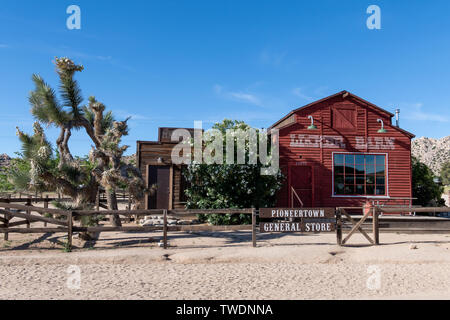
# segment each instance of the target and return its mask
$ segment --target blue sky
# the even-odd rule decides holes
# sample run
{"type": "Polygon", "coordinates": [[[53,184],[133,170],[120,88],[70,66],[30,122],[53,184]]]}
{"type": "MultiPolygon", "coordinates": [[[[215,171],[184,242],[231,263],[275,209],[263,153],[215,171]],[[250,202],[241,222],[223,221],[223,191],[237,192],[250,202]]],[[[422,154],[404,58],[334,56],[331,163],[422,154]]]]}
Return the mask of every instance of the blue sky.
{"type": "MultiPolygon", "coordinates": [[[[20,148],[15,132],[15,126],[31,132],[33,119],[29,112],[28,93],[32,88],[31,73],[39,73],[56,88],[57,80],[52,62],[55,56],[68,56],[85,66],[85,71],[77,76],[85,98],[94,95],[121,119],[132,115],[130,135],[123,141],[130,146],[129,154],[135,152],[136,140],[156,140],[158,126],[193,127],[193,120],[202,120],[206,129],[214,122],[227,118],[243,120],[256,127],[267,127],[293,109],[342,90],[347,90],[390,111],[401,108],[401,126],[417,135],[439,138],[450,134],[450,18],[450,1],[397,0],[393,1],[364,1],[360,0],[330,1],[201,0],[189,1],[107,1],[53,0],[33,1],[3,0],[0,9],[0,151],[11,155],[20,148]],[[66,9],[73,3],[81,8],[81,30],[68,30],[66,26],[66,9]],[[368,30],[366,8],[373,3],[381,8],[381,30],[368,30]]],[[[87,154],[91,144],[82,131],[73,136],[70,147],[75,155],[87,154]]],[[[54,141],[57,132],[50,127],[47,134],[54,141]]]]}

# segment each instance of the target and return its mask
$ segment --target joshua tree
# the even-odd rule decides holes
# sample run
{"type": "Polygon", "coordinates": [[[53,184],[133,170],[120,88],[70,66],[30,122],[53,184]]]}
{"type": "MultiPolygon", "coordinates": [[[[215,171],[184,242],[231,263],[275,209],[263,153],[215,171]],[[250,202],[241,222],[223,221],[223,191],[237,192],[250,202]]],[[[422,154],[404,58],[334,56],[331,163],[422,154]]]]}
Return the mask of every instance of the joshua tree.
{"type": "MultiPolygon", "coordinates": [[[[31,185],[40,184],[55,186],[64,194],[72,198],[73,206],[77,208],[87,208],[94,203],[99,185],[106,189],[108,206],[109,210],[117,210],[117,202],[115,191],[119,184],[126,186],[132,196],[135,207],[144,196],[145,186],[141,173],[138,169],[121,161],[123,153],[127,150],[128,146],[120,146],[121,137],[128,134],[127,120],[119,122],[115,122],[110,111],[105,114],[105,106],[93,97],[89,97],[89,105],[81,106],[83,100],[79,86],[74,78],[75,72],[81,72],[84,68],[67,58],[56,58],[55,63],[60,82],[59,91],[62,98],[58,99],[54,90],[38,75],[33,75],[35,90],[30,93],[31,112],[37,121],[34,125],[34,133],[31,137],[18,129],[18,135],[21,141],[24,157],[31,162],[31,185]],[[91,140],[93,145],[87,161],[72,156],[69,147],[69,141],[73,130],[84,129],[91,140]],[[61,131],[56,143],[58,158],[53,157],[51,145],[47,140],[40,124],[57,127],[61,131]]],[[[116,226],[120,226],[120,219],[116,216],[112,216],[111,222],[116,226]]]]}

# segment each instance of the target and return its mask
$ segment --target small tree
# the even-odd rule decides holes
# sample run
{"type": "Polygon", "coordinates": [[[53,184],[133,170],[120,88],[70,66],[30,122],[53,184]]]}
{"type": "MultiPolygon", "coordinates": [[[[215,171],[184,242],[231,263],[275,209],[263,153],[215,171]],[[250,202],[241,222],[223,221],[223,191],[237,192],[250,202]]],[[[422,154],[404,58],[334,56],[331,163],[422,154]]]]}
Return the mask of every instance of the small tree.
{"type": "Polygon", "coordinates": [[[443,205],[441,197],[443,191],[443,187],[435,183],[434,179],[434,175],[431,169],[427,166],[415,158],[413,158],[412,165],[412,175],[413,193],[413,197],[418,198],[413,203],[417,205],[425,206],[436,205],[443,205]]]}
{"type": "MultiPolygon", "coordinates": [[[[186,190],[188,208],[209,209],[268,207],[273,206],[276,201],[276,192],[281,189],[283,177],[280,171],[275,175],[265,176],[261,175],[262,164],[258,160],[256,164],[192,164],[188,166],[184,173],[189,186],[186,190]]],[[[200,215],[200,218],[216,225],[221,224],[238,224],[251,222],[251,218],[247,215],[209,215],[205,217],[200,215]]],[[[230,129],[241,130],[247,130],[251,127],[241,121],[224,120],[222,123],[218,123],[213,126],[213,129],[219,130],[223,135],[224,157],[226,157],[226,143],[225,138],[226,130],[230,129]]],[[[248,160],[250,150],[248,142],[245,145],[245,156],[248,160]]],[[[205,145],[206,148],[212,142],[208,142],[205,145]]],[[[234,151],[236,156],[236,147],[234,151]]]]}
{"type": "MultiPolygon", "coordinates": [[[[18,135],[21,141],[24,159],[30,162],[30,186],[42,185],[58,188],[64,194],[72,198],[72,207],[82,209],[92,207],[95,201],[99,185],[104,187],[107,193],[108,209],[117,210],[117,201],[115,193],[118,184],[126,185],[133,198],[135,206],[144,198],[145,183],[138,169],[121,161],[122,157],[128,146],[120,146],[122,136],[129,134],[127,120],[119,122],[114,121],[110,112],[104,114],[105,106],[93,97],[89,97],[89,105],[81,106],[83,100],[78,83],[74,78],[76,72],[81,72],[84,68],[67,58],[56,58],[55,63],[60,85],[59,84],[60,99],[58,99],[55,91],[38,75],[33,75],[35,90],[30,93],[31,112],[37,121],[34,125],[34,135],[28,135],[18,129],[18,135]],[[83,129],[92,141],[92,148],[88,160],[75,157],[71,154],[69,143],[73,130],[83,129]],[[53,152],[52,147],[47,140],[43,129],[40,124],[57,127],[60,131],[59,137],[56,141],[57,157],[53,152]]],[[[120,220],[117,215],[112,217],[113,225],[120,226],[120,220]]]]}
{"type": "Polygon", "coordinates": [[[441,169],[440,176],[442,184],[446,186],[450,185],[450,161],[448,161],[443,164],[441,169]]]}
{"type": "Polygon", "coordinates": [[[31,174],[30,176],[31,166],[30,161],[26,159],[22,153],[16,151],[17,158],[12,159],[9,167],[7,168],[6,173],[8,181],[12,186],[11,190],[14,190],[15,192],[38,191],[46,191],[42,183],[36,183],[33,185],[31,185],[31,174]]]}

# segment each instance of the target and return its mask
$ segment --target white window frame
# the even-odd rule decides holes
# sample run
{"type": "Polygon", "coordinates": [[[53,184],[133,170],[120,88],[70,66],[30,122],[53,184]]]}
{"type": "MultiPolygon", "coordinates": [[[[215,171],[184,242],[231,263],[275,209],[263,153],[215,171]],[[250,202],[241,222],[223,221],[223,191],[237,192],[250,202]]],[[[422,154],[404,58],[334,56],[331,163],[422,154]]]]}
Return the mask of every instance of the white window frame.
{"type": "Polygon", "coordinates": [[[360,152],[332,152],[332,193],[331,198],[354,198],[377,199],[390,199],[389,190],[389,160],[388,153],[380,153],[360,152]],[[385,177],[386,181],[385,186],[386,184],[386,195],[381,196],[373,195],[335,195],[334,184],[335,179],[334,178],[335,173],[334,172],[334,160],[335,154],[341,154],[370,155],[384,155],[386,159],[385,177]]]}

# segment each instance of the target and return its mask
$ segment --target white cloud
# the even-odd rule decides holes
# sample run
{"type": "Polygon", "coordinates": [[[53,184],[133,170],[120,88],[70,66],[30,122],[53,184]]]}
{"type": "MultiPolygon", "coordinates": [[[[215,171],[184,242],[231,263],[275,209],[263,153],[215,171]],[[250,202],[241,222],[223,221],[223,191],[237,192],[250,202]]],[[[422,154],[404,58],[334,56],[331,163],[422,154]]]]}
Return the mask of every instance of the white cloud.
{"type": "Polygon", "coordinates": [[[96,58],[99,60],[106,61],[110,61],[114,59],[110,56],[97,56],[96,58]]]}
{"type": "Polygon", "coordinates": [[[113,110],[113,114],[115,118],[119,121],[121,121],[127,118],[130,118],[131,121],[144,121],[153,120],[149,117],[144,115],[132,113],[129,112],[124,110],[113,110]]]}
{"type": "Polygon", "coordinates": [[[405,118],[410,120],[421,121],[446,122],[449,122],[450,120],[447,116],[440,114],[433,113],[423,110],[423,103],[418,102],[416,103],[401,103],[400,106],[405,112],[405,118]]]}
{"type": "Polygon", "coordinates": [[[298,97],[302,98],[302,99],[307,101],[310,102],[314,101],[314,98],[304,93],[304,92],[303,88],[297,87],[292,90],[292,94],[293,94],[298,97]]]}
{"type": "Polygon", "coordinates": [[[239,91],[228,91],[223,88],[223,86],[216,84],[213,88],[214,92],[219,96],[236,101],[261,106],[261,100],[256,95],[239,91]]]}
{"type": "Polygon", "coordinates": [[[260,104],[260,100],[254,95],[240,92],[230,92],[229,95],[237,100],[250,103],[253,104],[258,105],[260,104]]]}

